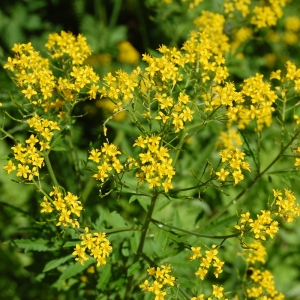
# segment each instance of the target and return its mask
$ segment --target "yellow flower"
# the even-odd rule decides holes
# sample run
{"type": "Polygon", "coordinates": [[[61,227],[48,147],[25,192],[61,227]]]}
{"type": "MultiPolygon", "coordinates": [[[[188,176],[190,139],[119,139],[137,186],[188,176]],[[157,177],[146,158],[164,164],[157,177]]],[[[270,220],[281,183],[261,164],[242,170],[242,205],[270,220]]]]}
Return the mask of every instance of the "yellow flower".
{"type": "Polygon", "coordinates": [[[223,169],[225,168],[221,168],[220,172],[216,172],[216,174],[219,178],[217,179],[224,181],[226,180],[226,178],[230,173],[227,171],[223,169]]]}
{"type": "Polygon", "coordinates": [[[16,166],[13,164],[12,160],[9,160],[6,166],[3,167],[3,168],[9,175],[12,171],[16,170],[16,166]]]}

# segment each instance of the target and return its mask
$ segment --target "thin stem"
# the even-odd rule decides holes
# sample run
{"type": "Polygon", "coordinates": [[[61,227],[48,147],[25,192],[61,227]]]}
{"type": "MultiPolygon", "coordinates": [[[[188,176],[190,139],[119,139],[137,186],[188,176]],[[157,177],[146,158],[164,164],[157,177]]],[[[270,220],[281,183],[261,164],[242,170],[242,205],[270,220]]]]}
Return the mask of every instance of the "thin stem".
{"type": "Polygon", "coordinates": [[[178,288],[181,294],[188,299],[189,299],[193,298],[187,294],[182,287],[178,285],[178,288]]]}
{"type": "Polygon", "coordinates": [[[113,29],[116,25],[121,8],[122,4],[122,1],[118,0],[120,1],[114,1],[113,11],[112,12],[109,23],[108,27],[111,29],[113,29]]]}
{"type": "Polygon", "coordinates": [[[54,184],[54,186],[58,187],[59,185],[53,170],[51,163],[49,159],[49,157],[48,153],[44,153],[43,155],[45,160],[46,165],[49,172],[49,174],[54,184]]]}
{"type": "Polygon", "coordinates": [[[134,227],[125,226],[127,227],[122,227],[113,229],[105,230],[106,234],[111,234],[120,232],[129,231],[140,231],[141,229],[141,227],[137,226],[132,226],[134,227]]]}
{"type": "Polygon", "coordinates": [[[27,216],[29,216],[31,215],[27,212],[18,207],[12,205],[8,203],[0,201],[0,205],[6,206],[23,214],[27,216]]]}
{"type": "Polygon", "coordinates": [[[3,139],[7,136],[8,137],[15,141],[16,143],[16,139],[10,134],[2,128],[0,126],[0,131],[6,135],[3,139]]]}
{"type": "Polygon", "coordinates": [[[41,187],[33,178],[32,181],[37,188],[38,188],[38,192],[40,192],[45,196],[46,196],[48,200],[52,203],[53,203],[53,200],[51,198],[41,187]]]}
{"type": "Polygon", "coordinates": [[[257,174],[255,178],[250,182],[246,188],[242,191],[224,207],[218,212],[209,219],[202,225],[202,229],[209,225],[210,224],[218,218],[224,213],[226,212],[231,205],[236,203],[263,175],[280,159],[285,151],[293,142],[296,139],[300,132],[298,131],[297,131],[288,144],[284,147],[283,147],[279,153],[275,158],[261,173],[257,174]]]}
{"type": "MultiPolygon", "coordinates": [[[[142,232],[136,255],[134,260],[133,263],[137,262],[142,255],[143,257],[143,249],[145,242],[147,234],[148,229],[152,218],[152,214],[153,214],[156,202],[157,199],[159,194],[157,193],[156,193],[152,195],[151,202],[142,228],[142,232]]],[[[127,285],[125,299],[130,299],[131,292],[134,287],[133,282],[133,276],[128,277],[127,285]]]]}
{"type": "Polygon", "coordinates": [[[70,149],[71,159],[72,159],[76,174],[78,186],[78,190],[81,195],[81,193],[82,185],[80,175],[79,167],[78,163],[78,159],[76,153],[74,149],[74,147],[70,134],[71,134],[69,130],[69,134],[66,135],[66,139],[69,145],[70,149]]]}
{"type": "MultiPolygon", "coordinates": [[[[171,189],[169,193],[172,194],[180,192],[185,191],[196,189],[206,185],[215,178],[211,178],[206,181],[202,183],[200,181],[197,185],[189,187],[180,189],[171,189]]],[[[163,191],[162,192],[163,194],[163,191]]]]}
{"type": "Polygon", "coordinates": [[[152,219],[152,215],[154,210],[156,201],[158,196],[158,194],[154,194],[151,199],[151,201],[147,215],[143,226],[142,233],[140,241],[137,252],[137,257],[136,255],[135,261],[139,261],[138,260],[143,250],[144,245],[146,238],[147,233],[150,223],[152,219]]]}
{"type": "Polygon", "coordinates": [[[165,226],[182,232],[192,235],[205,238],[218,239],[226,239],[239,236],[240,234],[239,232],[234,234],[228,235],[219,236],[209,235],[201,234],[191,231],[187,230],[171,225],[168,224],[163,222],[152,219],[151,220],[152,222],[156,224],[165,226]]]}

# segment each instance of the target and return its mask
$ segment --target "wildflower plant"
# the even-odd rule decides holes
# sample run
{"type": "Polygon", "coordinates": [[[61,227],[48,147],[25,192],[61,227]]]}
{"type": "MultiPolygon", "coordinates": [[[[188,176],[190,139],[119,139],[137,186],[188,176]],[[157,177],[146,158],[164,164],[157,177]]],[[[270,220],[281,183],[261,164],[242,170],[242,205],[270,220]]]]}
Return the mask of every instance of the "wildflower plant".
{"type": "MultiPolygon", "coordinates": [[[[3,168],[16,183],[33,186],[39,199],[40,208],[35,225],[48,234],[49,240],[37,236],[33,239],[10,241],[15,245],[28,250],[44,251],[52,238],[56,241],[51,249],[52,259],[46,263],[39,278],[47,277],[49,271],[56,272],[55,288],[78,289],[82,298],[90,296],[102,299],[141,299],[144,292],[148,299],[258,299],[284,299],[284,295],[276,289],[273,273],[259,265],[267,262],[265,245],[274,239],[285,224],[294,222],[300,214],[295,192],[276,177],[283,173],[295,176],[298,180],[300,119],[298,107],[300,85],[300,70],[294,62],[286,61],[285,68],[272,71],[268,77],[258,72],[235,83],[231,76],[229,60],[241,43],[236,32],[226,33],[226,26],[235,18],[242,18],[256,30],[275,25],[282,16],[286,1],[264,1],[266,6],[257,6],[250,1],[225,1],[222,12],[201,10],[201,15],[194,19],[194,28],[180,47],[160,45],[157,52],[142,54],[143,65],[137,66],[130,74],[122,70],[112,71],[100,78],[87,61],[91,51],[84,36],[65,32],[49,34],[45,53],[38,53],[31,44],[16,44],[4,67],[20,91],[18,98],[11,99],[17,109],[9,112],[2,106],[2,116],[20,124],[24,136],[13,134],[3,125],[0,129],[3,138],[13,143],[3,168]],[[85,113],[79,111],[86,102],[96,101],[112,101],[111,117],[97,125],[97,139],[82,149],[76,146],[73,129],[85,113]],[[230,273],[239,273],[239,284],[234,286],[225,281],[230,273]],[[242,266],[235,268],[231,256],[238,256],[242,266]],[[272,135],[273,143],[270,148],[268,135],[272,135]],[[264,192],[256,193],[257,186],[264,192]],[[70,177],[60,176],[60,171],[70,177]],[[183,215],[190,213],[188,220],[183,215]]],[[[200,7],[202,1],[176,1],[192,13],[200,7]]],[[[242,34],[246,41],[251,38],[250,30],[242,34]]],[[[173,1],[163,1],[163,6],[172,5],[173,1]]]]}

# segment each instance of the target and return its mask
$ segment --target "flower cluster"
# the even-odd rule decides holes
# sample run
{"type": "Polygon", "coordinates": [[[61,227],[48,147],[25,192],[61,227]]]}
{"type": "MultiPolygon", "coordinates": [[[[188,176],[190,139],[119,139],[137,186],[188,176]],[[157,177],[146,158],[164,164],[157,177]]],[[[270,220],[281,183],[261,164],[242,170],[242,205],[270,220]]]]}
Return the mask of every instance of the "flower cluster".
{"type": "Polygon", "coordinates": [[[44,158],[40,154],[37,149],[34,145],[38,142],[38,139],[32,134],[29,139],[26,140],[26,148],[20,143],[16,145],[11,148],[14,152],[14,157],[18,164],[17,168],[12,160],[9,160],[7,165],[3,168],[9,175],[12,171],[17,170],[16,175],[30,181],[34,179],[35,176],[38,177],[39,173],[38,169],[44,165],[44,158]]]}
{"type": "Polygon", "coordinates": [[[235,52],[238,58],[239,57],[243,57],[242,53],[236,53],[236,52],[241,44],[242,44],[247,41],[251,38],[253,34],[253,30],[249,27],[238,27],[234,32],[233,36],[233,40],[231,43],[231,51],[234,55],[235,52]]]}
{"type": "Polygon", "coordinates": [[[287,222],[293,222],[296,216],[300,216],[300,208],[299,204],[295,203],[296,198],[293,194],[293,192],[288,189],[285,189],[285,197],[282,197],[282,191],[278,190],[273,190],[274,194],[274,202],[270,210],[261,210],[261,214],[258,214],[256,220],[250,219],[250,213],[241,214],[238,224],[234,227],[237,229],[243,234],[249,231],[255,234],[254,238],[259,239],[266,240],[266,235],[268,235],[272,238],[274,238],[274,235],[278,232],[279,228],[279,222],[272,219],[277,216],[281,217],[287,222]]]}
{"type": "Polygon", "coordinates": [[[123,110],[122,105],[124,104],[128,104],[130,100],[133,101],[134,95],[133,93],[138,84],[135,80],[135,78],[132,78],[129,74],[122,70],[120,70],[115,72],[115,76],[110,72],[103,78],[104,84],[100,92],[102,97],[108,97],[113,101],[117,101],[118,108],[115,112],[123,110]],[[122,104],[122,101],[117,100],[122,99],[126,102],[122,104]]]}
{"type": "Polygon", "coordinates": [[[65,117],[66,112],[63,108],[70,102],[76,102],[80,100],[79,96],[82,92],[87,93],[89,99],[95,99],[99,89],[98,85],[99,77],[89,66],[81,66],[86,58],[91,52],[83,36],[79,35],[77,38],[70,33],[62,31],[60,35],[56,33],[50,34],[46,46],[49,50],[53,58],[57,60],[62,59],[65,55],[71,59],[64,60],[64,71],[72,70],[63,74],[65,77],[55,77],[51,69],[49,60],[40,56],[39,52],[35,51],[31,43],[25,44],[15,44],[12,49],[15,53],[14,58],[9,57],[7,64],[3,67],[14,73],[15,79],[17,84],[26,98],[34,105],[43,107],[44,111],[46,112],[52,109],[59,111],[58,116],[65,117]]]}
{"type": "Polygon", "coordinates": [[[254,264],[257,262],[265,263],[265,258],[267,254],[266,249],[259,240],[257,240],[252,243],[247,244],[248,248],[249,249],[244,249],[243,252],[244,253],[246,254],[246,262],[248,262],[252,264],[254,264]]]}
{"type": "Polygon", "coordinates": [[[169,124],[171,121],[173,126],[176,133],[182,130],[185,126],[187,121],[193,121],[193,115],[194,111],[190,109],[188,105],[187,105],[190,101],[189,96],[181,92],[180,91],[177,103],[175,103],[173,98],[164,93],[163,94],[157,93],[155,95],[154,100],[157,100],[159,109],[158,107],[157,116],[154,118],[161,123],[161,127],[165,126],[165,124],[169,124]]]}
{"type": "MultiPolygon", "coordinates": [[[[277,70],[272,72],[270,78],[271,79],[275,79],[279,80],[283,82],[293,82],[294,84],[294,89],[295,91],[299,91],[300,89],[300,68],[297,68],[295,64],[290,61],[287,61],[286,66],[286,72],[285,76],[282,76],[281,74],[281,70],[277,70]]],[[[285,97],[286,95],[286,91],[284,90],[283,90],[281,92],[282,97],[286,98],[285,97]]],[[[280,89],[278,86],[277,89],[280,89]]]]}
{"type": "Polygon", "coordinates": [[[251,0],[242,0],[240,1],[236,0],[232,1],[228,0],[225,0],[224,3],[224,10],[225,14],[228,14],[232,19],[233,15],[233,12],[236,11],[240,12],[244,18],[250,13],[250,11],[249,7],[251,3],[251,0]]]}
{"type": "Polygon", "coordinates": [[[140,135],[136,140],[133,146],[137,146],[145,150],[144,152],[139,154],[140,159],[140,163],[138,163],[139,168],[141,172],[136,172],[135,176],[141,184],[146,180],[148,184],[149,189],[159,186],[163,186],[166,193],[169,189],[173,188],[171,181],[175,173],[175,171],[172,165],[172,159],[170,158],[169,151],[166,147],[160,145],[161,137],[153,135],[148,137],[144,138],[140,135]]]}
{"type": "Polygon", "coordinates": [[[261,214],[258,214],[256,220],[251,219],[250,217],[250,213],[248,212],[244,214],[241,214],[241,218],[239,220],[239,224],[234,226],[236,227],[235,228],[242,232],[243,235],[245,231],[249,230],[249,226],[251,227],[250,232],[252,232],[255,234],[254,238],[259,239],[266,240],[266,234],[267,234],[272,238],[274,238],[274,236],[278,231],[279,230],[278,225],[279,225],[278,221],[274,221],[271,216],[271,211],[267,210],[261,210],[261,214]]]}
{"type": "Polygon", "coordinates": [[[71,33],[68,33],[61,30],[61,34],[55,33],[50,34],[47,41],[46,45],[45,45],[50,52],[53,58],[57,59],[66,55],[71,58],[73,65],[82,65],[84,61],[91,53],[91,49],[86,42],[86,38],[80,34],[76,37],[71,33]]]}
{"type": "Polygon", "coordinates": [[[206,99],[205,103],[206,105],[205,111],[211,111],[222,105],[226,109],[225,113],[228,117],[229,124],[237,121],[239,129],[243,129],[254,119],[256,122],[257,131],[261,131],[265,125],[270,126],[272,119],[272,114],[275,109],[272,105],[273,105],[278,97],[275,91],[271,90],[271,84],[263,81],[263,75],[257,74],[253,77],[251,77],[244,80],[241,91],[237,92],[233,83],[226,82],[224,87],[218,85],[212,88],[211,89],[211,99],[206,99]]]}
{"type": "Polygon", "coordinates": [[[208,272],[208,269],[212,266],[215,268],[214,273],[215,277],[218,278],[219,274],[223,272],[223,268],[224,262],[220,260],[217,256],[218,252],[217,248],[216,250],[217,245],[212,245],[212,249],[210,250],[206,250],[205,252],[205,256],[202,255],[201,251],[201,247],[192,247],[191,249],[193,253],[193,254],[188,256],[190,260],[195,260],[199,258],[201,258],[200,264],[199,268],[195,274],[201,278],[203,281],[205,277],[208,272]]]}
{"type": "Polygon", "coordinates": [[[298,33],[300,29],[300,18],[296,16],[290,16],[285,19],[285,27],[284,38],[285,42],[289,45],[296,45],[299,40],[299,33],[298,33]]]}
{"type": "Polygon", "coordinates": [[[196,68],[195,78],[198,78],[200,74],[202,83],[208,82],[211,80],[219,84],[224,82],[229,75],[228,71],[226,66],[224,66],[225,62],[224,54],[228,47],[227,40],[220,43],[220,39],[217,44],[212,42],[209,33],[212,31],[193,31],[190,35],[189,40],[185,41],[182,48],[185,52],[183,53],[183,57],[185,62],[188,66],[196,68]],[[199,67],[201,68],[199,71],[199,67]]]}
{"type": "Polygon", "coordinates": [[[110,242],[107,238],[105,233],[101,233],[95,232],[93,233],[89,233],[89,230],[86,226],[84,234],[80,235],[81,240],[82,240],[80,244],[76,244],[75,251],[71,254],[77,256],[75,260],[80,262],[83,266],[85,261],[89,259],[87,255],[86,250],[88,249],[91,256],[96,259],[97,263],[97,267],[101,265],[105,265],[110,252],[112,249],[110,242]]]}
{"type": "Polygon", "coordinates": [[[278,293],[278,292],[275,288],[274,277],[271,272],[267,270],[263,271],[260,270],[252,267],[250,267],[249,270],[252,274],[250,275],[251,283],[252,287],[247,288],[246,293],[247,291],[247,296],[250,298],[260,299],[264,300],[265,299],[281,300],[285,299],[285,297],[282,293],[278,293]],[[260,297],[262,298],[257,298],[260,297]]]}
{"type": "Polygon", "coordinates": [[[206,106],[205,111],[211,111],[221,106],[225,106],[228,107],[226,113],[228,116],[229,122],[232,122],[237,120],[237,114],[239,106],[245,101],[241,92],[237,92],[233,83],[229,82],[226,82],[224,86],[217,85],[211,88],[211,99],[206,99],[205,102],[206,106]],[[233,104],[235,103],[236,105],[233,104]]]}
{"type": "Polygon", "coordinates": [[[31,128],[32,128],[38,133],[40,148],[39,150],[42,151],[46,150],[51,148],[50,147],[49,142],[50,142],[54,134],[53,130],[60,130],[60,128],[57,122],[40,117],[37,115],[27,120],[27,122],[31,128]]]}
{"type": "Polygon", "coordinates": [[[255,6],[253,9],[253,14],[251,20],[251,24],[255,25],[259,28],[268,27],[276,25],[277,21],[282,17],[283,13],[282,9],[288,1],[289,0],[270,0],[268,5],[259,6],[255,6]]]}
{"type": "MultiPolygon", "coordinates": [[[[27,120],[27,122],[31,128],[33,128],[38,135],[31,134],[29,138],[25,141],[26,145],[25,147],[20,143],[16,145],[11,148],[14,153],[14,158],[18,163],[18,169],[16,175],[30,181],[39,176],[39,170],[44,164],[44,158],[41,152],[50,149],[49,141],[50,141],[54,133],[52,132],[55,130],[60,130],[58,123],[47,119],[41,118],[37,116],[37,115],[27,120]],[[39,148],[37,147],[36,143],[39,143],[39,148]]],[[[17,168],[13,161],[9,160],[7,165],[3,169],[9,174],[17,168]]]]}
{"type": "Polygon", "coordinates": [[[218,140],[216,144],[216,146],[230,150],[234,150],[238,147],[242,145],[242,141],[240,135],[235,129],[231,128],[229,128],[228,131],[224,132],[221,132],[218,140]]]}
{"type": "Polygon", "coordinates": [[[296,198],[291,190],[285,188],[284,193],[284,198],[282,191],[278,190],[273,190],[274,194],[274,198],[276,205],[276,209],[274,213],[275,216],[279,216],[284,219],[287,223],[295,221],[295,217],[300,216],[300,206],[297,202],[295,204],[296,198]]]}
{"type": "Polygon", "coordinates": [[[8,57],[8,63],[4,65],[4,68],[8,69],[14,73],[16,78],[16,82],[19,87],[26,98],[34,105],[40,105],[50,100],[55,86],[55,82],[53,73],[50,68],[48,59],[42,58],[39,54],[39,52],[35,51],[31,43],[27,44],[15,44],[12,49],[15,54],[14,58],[8,57]]]}
{"type": "Polygon", "coordinates": [[[169,265],[163,265],[161,266],[156,268],[152,267],[147,270],[149,275],[153,276],[156,279],[151,283],[153,284],[149,284],[149,280],[145,280],[144,284],[139,285],[143,292],[151,292],[155,294],[155,300],[163,300],[166,294],[167,294],[166,290],[169,286],[170,287],[174,286],[175,277],[174,277],[169,274],[171,271],[171,266],[169,265]]]}
{"type": "Polygon", "coordinates": [[[66,195],[63,195],[59,187],[53,187],[53,191],[48,195],[51,197],[44,196],[43,200],[45,200],[39,204],[43,207],[42,208],[41,213],[52,213],[54,210],[59,216],[56,226],[64,225],[62,226],[68,227],[70,224],[74,228],[79,227],[79,223],[77,218],[72,218],[72,214],[74,214],[78,217],[80,217],[80,213],[83,208],[80,201],[77,196],[68,191],[66,195]]]}
{"type": "MultiPolygon", "coordinates": [[[[224,293],[223,292],[224,288],[221,286],[216,285],[212,285],[213,289],[212,294],[213,297],[217,299],[220,299],[224,297],[224,293]]],[[[200,294],[200,295],[196,297],[192,297],[191,300],[204,300],[205,294],[200,294]]],[[[207,300],[211,300],[213,299],[212,297],[208,297],[207,300]]],[[[224,298],[224,300],[229,300],[226,298],[224,298]]]]}
{"type": "MultiPolygon", "coordinates": [[[[229,38],[224,34],[225,18],[223,15],[209,11],[203,10],[202,9],[201,16],[195,19],[194,22],[195,25],[204,35],[209,36],[210,43],[205,45],[210,47],[206,50],[211,50],[214,54],[221,55],[228,51],[230,47],[229,42],[229,38]]],[[[220,71],[223,71],[227,76],[221,77],[220,76],[220,80],[215,80],[219,78],[217,76],[214,81],[218,82],[227,77],[229,75],[226,67],[217,67],[215,62],[211,65],[216,67],[216,77],[220,71]]],[[[202,53],[202,56],[209,58],[210,51],[206,53],[202,53]]],[[[221,58],[221,63],[223,60],[221,58]]]]}
{"type": "Polygon", "coordinates": [[[275,92],[276,91],[271,90],[271,84],[263,81],[263,75],[257,73],[256,76],[245,79],[241,91],[246,98],[246,99],[251,101],[248,106],[237,107],[238,113],[239,127],[243,129],[252,120],[256,121],[257,130],[260,131],[263,129],[264,124],[270,127],[272,120],[272,112],[276,109],[272,106],[278,97],[275,92]]]}
{"type": "Polygon", "coordinates": [[[118,60],[122,63],[126,63],[134,65],[138,64],[139,60],[140,60],[140,56],[139,52],[135,49],[129,41],[123,41],[118,44],[119,53],[118,56],[118,60]]]}
{"type": "Polygon", "coordinates": [[[123,167],[120,161],[117,157],[117,155],[121,153],[116,146],[112,144],[104,143],[101,149],[102,150],[96,149],[92,149],[90,152],[90,156],[87,158],[98,164],[97,168],[98,172],[92,176],[97,180],[99,180],[102,182],[106,181],[105,180],[109,175],[110,171],[114,169],[117,173],[120,173],[123,168],[123,167]]]}
{"type": "Polygon", "coordinates": [[[251,0],[235,0],[231,1],[229,0],[225,0],[224,6],[225,14],[232,18],[234,16],[234,12],[237,11],[241,13],[243,18],[247,17],[251,13],[250,23],[254,25],[258,28],[268,27],[276,25],[277,21],[281,18],[283,14],[282,9],[288,1],[286,0],[273,0],[267,1],[270,3],[264,3],[264,5],[256,5],[251,7],[251,0]]]}
{"type": "Polygon", "coordinates": [[[221,156],[222,162],[227,162],[227,166],[225,168],[221,168],[220,172],[216,172],[216,176],[217,175],[219,180],[225,181],[227,176],[231,173],[232,176],[235,182],[234,185],[238,184],[238,183],[244,179],[244,175],[242,173],[241,169],[244,169],[250,171],[250,166],[248,162],[244,161],[244,159],[245,153],[237,148],[233,149],[228,148],[220,151],[219,154],[221,156]]]}

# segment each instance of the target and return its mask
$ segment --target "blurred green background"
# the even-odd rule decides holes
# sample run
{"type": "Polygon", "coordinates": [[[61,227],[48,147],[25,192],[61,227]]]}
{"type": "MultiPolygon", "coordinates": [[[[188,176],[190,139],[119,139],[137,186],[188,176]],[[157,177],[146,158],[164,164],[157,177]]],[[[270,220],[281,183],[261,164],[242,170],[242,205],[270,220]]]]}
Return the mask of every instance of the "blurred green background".
{"type": "MultiPolygon", "coordinates": [[[[48,34],[53,32],[70,31],[75,34],[81,33],[85,36],[93,51],[89,62],[102,77],[107,73],[121,68],[129,72],[139,65],[143,68],[142,54],[148,52],[156,54],[156,49],[162,44],[180,47],[190,31],[194,29],[193,20],[205,9],[222,13],[222,1],[204,1],[200,6],[191,11],[178,0],[168,6],[159,0],[62,0],[0,0],[0,101],[7,112],[16,111],[9,97],[20,97],[20,93],[2,67],[6,63],[7,57],[12,55],[11,49],[14,43],[24,43],[31,42],[35,48],[43,53],[48,34]]],[[[55,226],[47,224],[41,234],[40,225],[35,222],[44,220],[39,211],[39,196],[31,186],[20,185],[12,181],[3,168],[12,143],[7,139],[0,139],[0,146],[0,290],[0,299],[96,299],[92,281],[88,284],[78,277],[75,285],[85,284],[84,289],[91,290],[90,296],[78,294],[75,288],[56,286],[57,272],[50,273],[44,278],[42,272],[46,262],[57,257],[67,256],[70,252],[70,248],[54,251],[25,251],[6,241],[18,239],[27,239],[46,236],[50,233],[54,237],[52,243],[59,243],[55,226]]],[[[291,30],[286,21],[288,17],[300,16],[300,6],[298,1],[291,1],[284,9],[285,14],[276,27],[254,31],[252,39],[240,43],[236,51],[244,54],[241,59],[229,52],[227,59],[229,70],[236,84],[240,83],[242,79],[260,72],[268,76],[272,70],[283,67],[289,58],[300,68],[300,54],[299,30],[291,30]],[[288,30],[295,34],[298,39],[288,38],[288,30]]],[[[277,288],[287,294],[289,299],[300,299],[300,228],[298,219],[297,226],[284,226],[270,247],[268,267],[272,269],[276,277],[277,288]]],[[[112,109],[108,102],[98,101],[80,104],[76,109],[75,114],[86,114],[83,118],[79,119],[72,131],[74,142],[79,151],[79,157],[85,160],[91,140],[99,144],[105,140],[99,134],[100,128],[112,109]]],[[[93,184],[85,190],[90,199],[85,205],[86,213],[94,223],[104,206],[111,211],[117,210],[125,220],[134,220],[142,213],[138,204],[128,205],[128,199],[120,198],[118,202],[99,199],[99,191],[93,184]]],[[[217,137],[220,129],[212,125],[201,137],[186,149],[189,154],[183,160],[177,171],[183,178],[196,161],[200,169],[205,163],[205,156],[203,161],[199,156],[199,148],[204,153],[211,153],[216,144],[211,135],[217,137]]],[[[213,213],[218,204],[217,199],[225,198],[217,190],[209,190],[205,194],[208,205],[192,202],[191,207],[186,207],[180,202],[174,202],[171,207],[180,211],[181,225],[188,229],[192,212],[199,208],[200,213],[193,218],[199,218],[203,215],[213,213]]],[[[257,194],[266,199],[269,195],[265,190],[266,185],[270,191],[270,180],[276,180],[278,184],[293,188],[299,197],[299,176],[287,174],[260,181],[257,190],[250,192],[248,198],[258,207],[257,194]]],[[[122,127],[118,126],[118,119],[111,123],[115,129],[110,131],[110,139],[126,151],[130,152],[130,143],[123,137],[128,136],[135,130],[130,121],[122,127]]],[[[22,138],[24,130],[0,111],[2,122],[8,132],[22,138]]],[[[264,149],[266,153],[273,150],[273,137],[277,135],[280,129],[275,126],[264,131],[265,139],[264,149]]],[[[226,30],[231,42],[235,41],[240,22],[228,21],[226,30]]],[[[77,179],[70,170],[61,169],[60,178],[67,178],[66,185],[72,186],[72,181],[77,179]]],[[[60,160],[61,166],[69,164],[68,159],[63,160],[58,153],[53,153],[53,160],[60,160]]],[[[232,267],[236,263],[233,257],[226,257],[232,267]]],[[[183,180],[176,180],[179,187],[188,184],[183,180]]],[[[115,270],[117,276],[121,276],[123,270],[115,270]]],[[[172,212],[164,211],[165,219],[172,212]]],[[[238,248],[238,244],[232,243],[229,247],[238,248]]],[[[126,244],[123,240],[119,247],[125,248],[126,244]]],[[[232,275],[231,282],[235,282],[236,277],[232,275]]]]}

